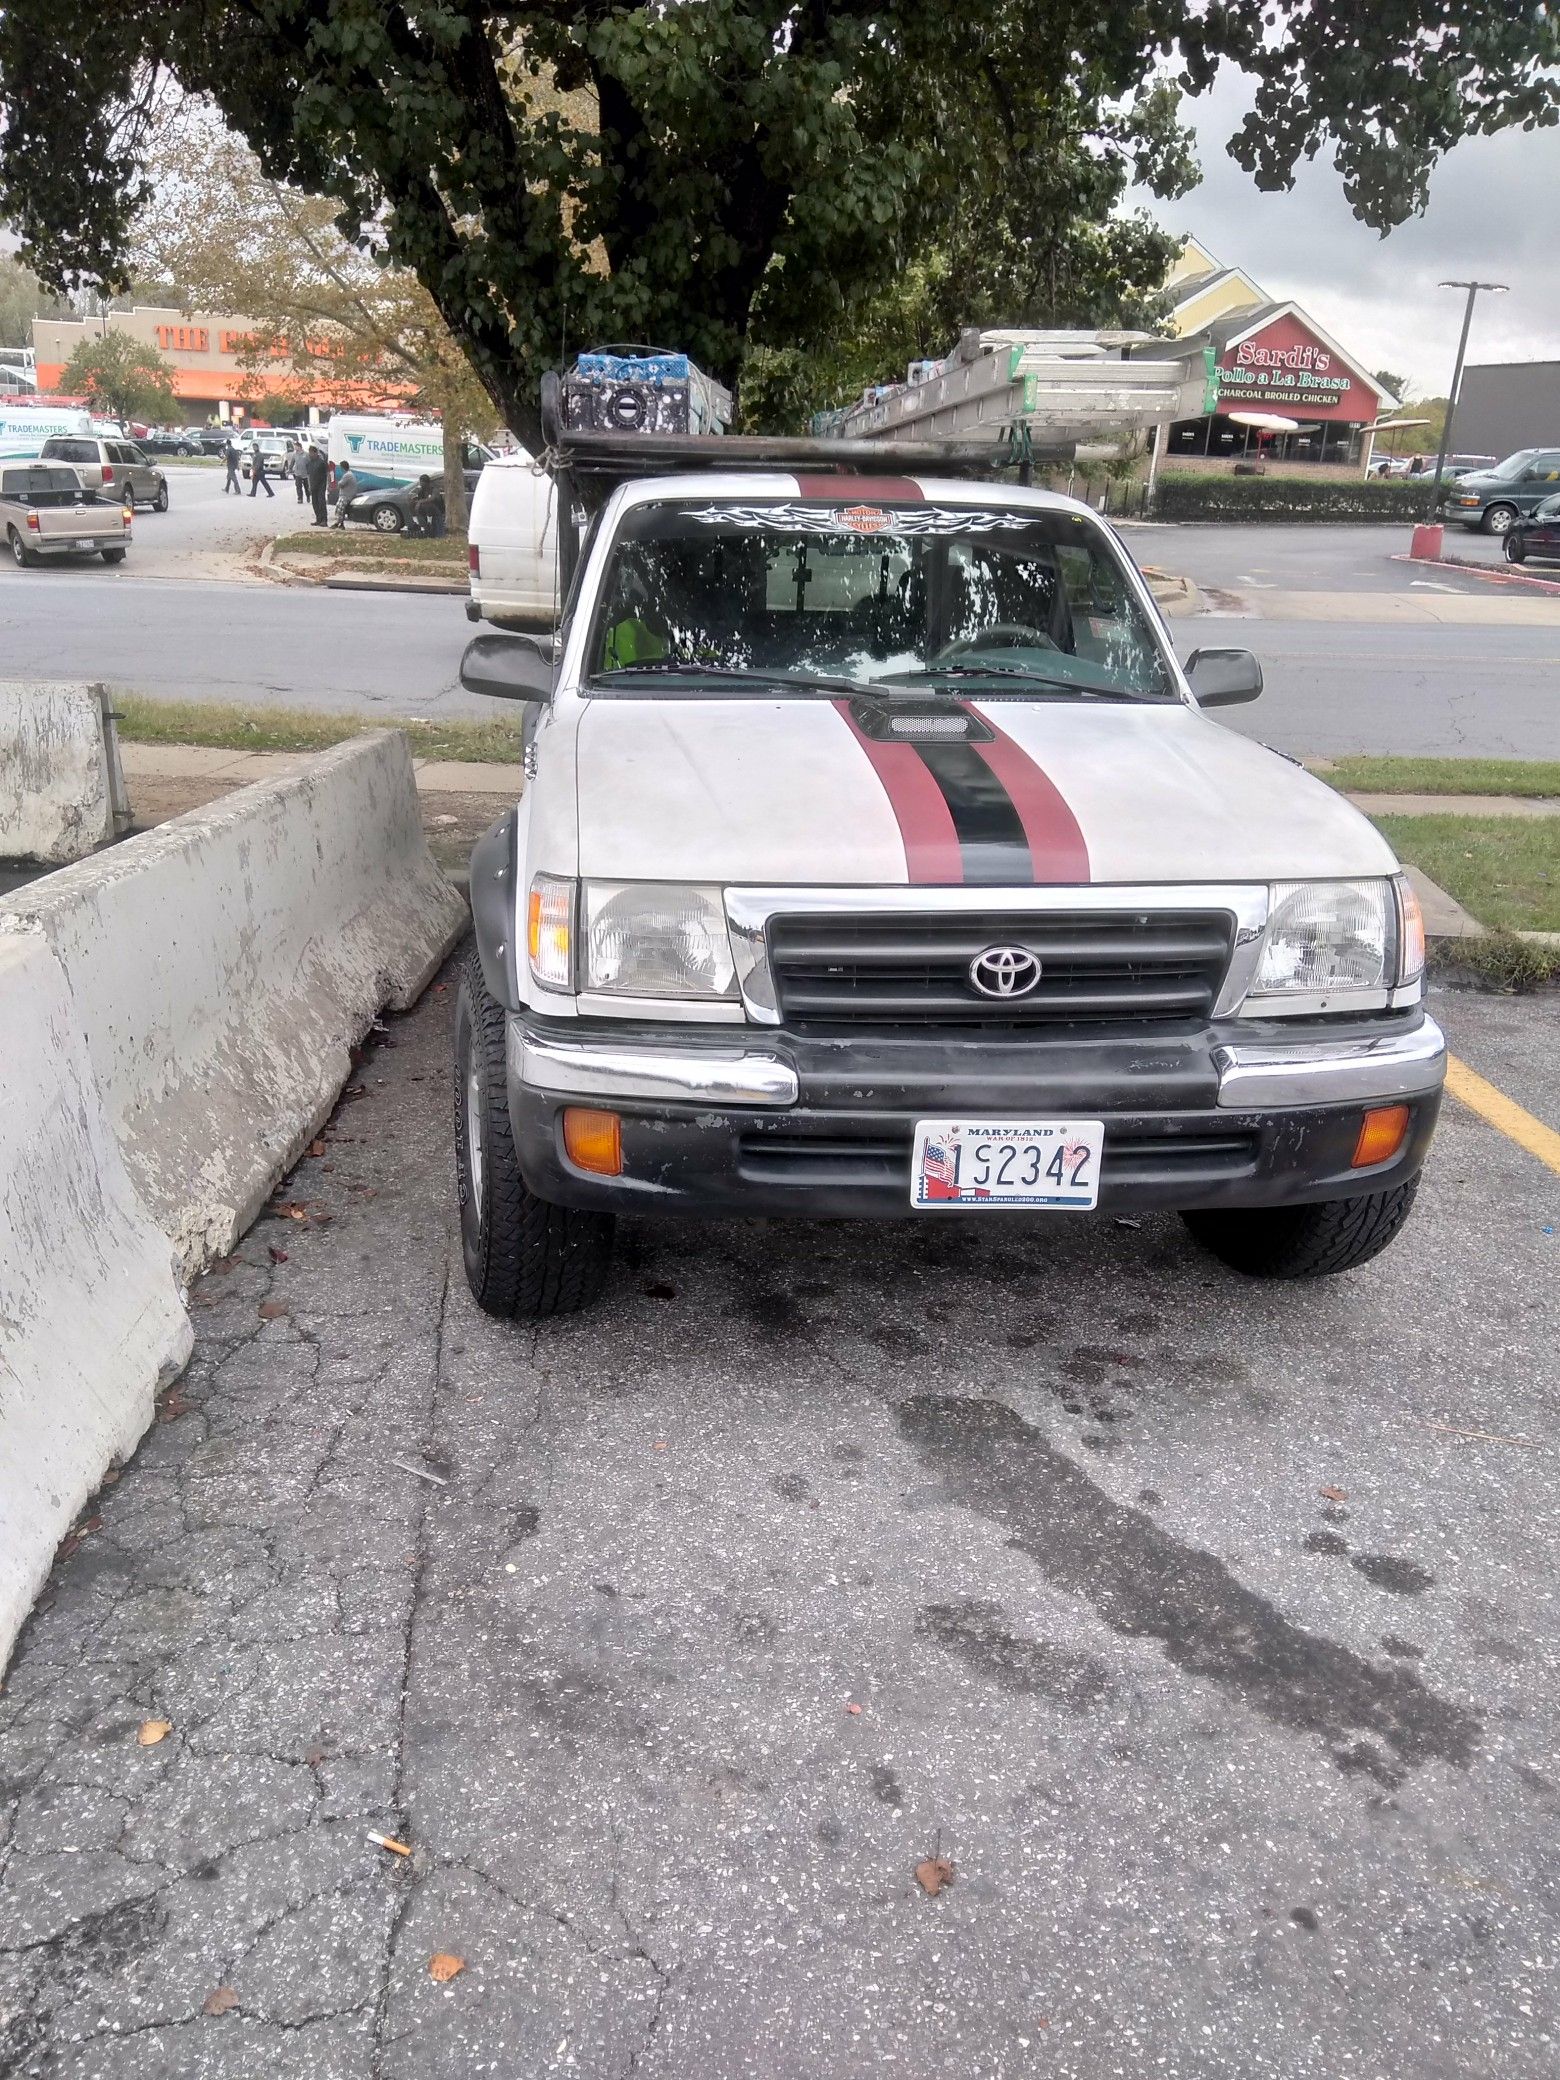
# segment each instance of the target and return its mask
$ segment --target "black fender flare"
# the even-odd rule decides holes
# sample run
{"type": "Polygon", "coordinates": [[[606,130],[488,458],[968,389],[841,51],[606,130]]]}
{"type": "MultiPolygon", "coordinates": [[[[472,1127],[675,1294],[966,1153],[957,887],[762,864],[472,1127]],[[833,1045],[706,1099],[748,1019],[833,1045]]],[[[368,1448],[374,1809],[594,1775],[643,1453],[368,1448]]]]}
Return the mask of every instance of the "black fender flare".
{"type": "Polygon", "coordinates": [[[476,843],[470,858],[470,899],[476,943],[486,988],[493,999],[511,1014],[521,1009],[518,982],[518,805],[499,818],[476,843]]]}

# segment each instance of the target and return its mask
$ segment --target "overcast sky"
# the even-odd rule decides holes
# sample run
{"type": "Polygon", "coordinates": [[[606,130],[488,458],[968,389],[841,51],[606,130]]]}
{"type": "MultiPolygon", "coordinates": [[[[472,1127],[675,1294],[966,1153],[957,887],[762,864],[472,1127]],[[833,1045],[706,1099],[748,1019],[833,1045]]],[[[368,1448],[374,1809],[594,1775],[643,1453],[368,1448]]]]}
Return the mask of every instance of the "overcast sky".
{"type": "Polygon", "coordinates": [[[1436,288],[1445,276],[1507,282],[1510,294],[1479,297],[1469,347],[1469,362],[1560,358],[1560,266],[1556,266],[1560,178],[1560,129],[1471,139],[1458,146],[1432,173],[1428,211],[1382,239],[1352,216],[1330,159],[1300,165],[1293,191],[1263,195],[1223,148],[1249,105],[1245,76],[1227,70],[1208,95],[1184,107],[1197,132],[1203,183],[1176,203],[1141,197],[1168,228],[1194,234],[1226,265],[1243,267],[1277,300],[1295,299],[1370,372],[1382,367],[1406,375],[1419,395],[1444,394],[1450,380],[1463,304],[1461,292],[1436,288]]]}

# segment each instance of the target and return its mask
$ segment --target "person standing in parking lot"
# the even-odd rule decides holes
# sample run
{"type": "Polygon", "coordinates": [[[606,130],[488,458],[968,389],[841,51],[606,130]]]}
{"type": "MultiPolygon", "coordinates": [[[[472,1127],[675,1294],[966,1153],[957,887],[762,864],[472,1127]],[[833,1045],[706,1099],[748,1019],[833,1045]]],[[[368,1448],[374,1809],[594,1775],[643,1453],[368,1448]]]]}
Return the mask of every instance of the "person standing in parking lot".
{"type": "Polygon", "coordinates": [[[310,450],[307,444],[295,444],[290,448],[284,472],[290,474],[295,484],[296,498],[299,504],[305,503],[308,497],[307,469],[310,450]]]}
{"type": "Polygon", "coordinates": [[[348,506],[359,491],[359,480],[349,464],[338,471],[336,482],[336,515],[333,526],[344,531],[347,521],[348,506]]]}
{"type": "Polygon", "coordinates": [[[238,473],[240,457],[240,451],[234,439],[230,433],[222,450],[226,466],[226,479],[224,485],[224,495],[230,491],[242,496],[242,488],[238,473]]]}
{"type": "Polygon", "coordinates": [[[249,495],[253,498],[261,487],[265,488],[268,498],[275,498],[267,472],[267,460],[265,452],[257,439],[251,451],[251,478],[249,495]]]}
{"type": "Polygon", "coordinates": [[[310,442],[304,459],[308,491],[313,507],[314,517],[313,524],[322,527],[328,524],[327,503],[328,465],[326,457],[317,444],[310,442]]]}

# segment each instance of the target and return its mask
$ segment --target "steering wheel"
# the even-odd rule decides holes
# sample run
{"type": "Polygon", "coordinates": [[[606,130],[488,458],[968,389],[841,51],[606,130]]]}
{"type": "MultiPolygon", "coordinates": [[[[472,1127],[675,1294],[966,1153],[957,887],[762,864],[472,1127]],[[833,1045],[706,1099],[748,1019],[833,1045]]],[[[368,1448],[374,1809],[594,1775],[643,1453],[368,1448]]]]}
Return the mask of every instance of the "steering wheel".
{"type": "Polygon", "coordinates": [[[1030,625],[1015,623],[997,623],[975,633],[955,638],[946,644],[932,661],[936,663],[948,661],[973,651],[994,647],[1024,647],[1054,650],[1060,648],[1048,633],[1030,625]]]}

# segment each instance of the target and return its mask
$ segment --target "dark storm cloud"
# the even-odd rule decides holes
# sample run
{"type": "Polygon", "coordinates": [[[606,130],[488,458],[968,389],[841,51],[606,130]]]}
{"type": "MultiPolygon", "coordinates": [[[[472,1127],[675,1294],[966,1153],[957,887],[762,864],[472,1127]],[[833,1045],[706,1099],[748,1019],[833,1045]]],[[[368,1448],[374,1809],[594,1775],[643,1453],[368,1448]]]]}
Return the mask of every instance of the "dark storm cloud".
{"type": "Polygon", "coordinates": [[[1224,147],[1250,104],[1244,75],[1229,73],[1186,111],[1196,130],[1204,177],[1200,186],[1175,204],[1143,198],[1166,227],[1194,234],[1225,264],[1243,266],[1272,296],[1299,301],[1336,340],[1369,367],[1406,373],[1419,395],[1446,390],[1463,308],[1459,292],[1436,287],[1445,276],[1506,281],[1512,293],[1480,299],[1468,352],[1471,362],[1560,357],[1560,268],[1556,268],[1556,195],[1560,193],[1560,131],[1512,132],[1467,141],[1449,154],[1432,175],[1427,212],[1383,238],[1352,216],[1330,160],[1300,166],[1290,192],[1264,195],[1227,155],[1224,147]]]}

